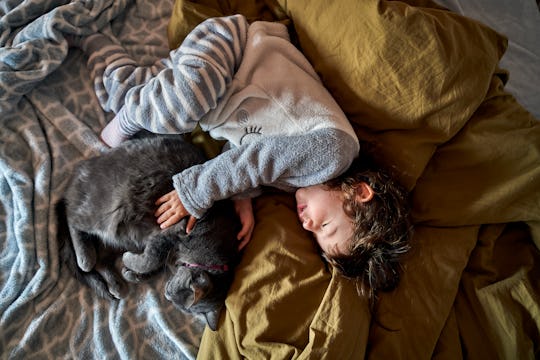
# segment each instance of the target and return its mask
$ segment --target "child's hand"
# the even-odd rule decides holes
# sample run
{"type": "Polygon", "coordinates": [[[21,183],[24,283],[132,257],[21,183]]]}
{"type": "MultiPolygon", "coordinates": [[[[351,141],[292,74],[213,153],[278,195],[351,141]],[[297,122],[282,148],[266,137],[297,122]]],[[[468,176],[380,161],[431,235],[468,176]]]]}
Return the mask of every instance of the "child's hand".
{"type": "Polygon", "coordinates": [[[236,238],[240,241],[239,248],[240,251],[251,239],[255,224],[252,205],[250,198],[234,200],[235,208],[236,212],[241,220],[242,228],[238,234],[236,238]]]}
{"type": "Polygon", "coordinates": [[[186,233],[190,233],[194,226],[197,219],[189,214],[183,205],[175,189],[158,199],[155,204],[159,206],[154,215],[158,218],[157,221],[161,228],[164,229],[179,222],[183,217],[190,216],[186,226],[186,233]]]}

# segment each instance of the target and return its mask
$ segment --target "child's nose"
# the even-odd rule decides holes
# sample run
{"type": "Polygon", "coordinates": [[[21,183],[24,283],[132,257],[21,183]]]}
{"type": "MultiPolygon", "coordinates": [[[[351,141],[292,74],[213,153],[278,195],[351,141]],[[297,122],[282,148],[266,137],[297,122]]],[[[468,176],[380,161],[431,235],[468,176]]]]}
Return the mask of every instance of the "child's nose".
{"type": "Polygon", "coordinates": [[[303,222],[303,228],[308,231],[313,231],[313,221],[311,219],[307,218],[305,218],[303,222]]]}

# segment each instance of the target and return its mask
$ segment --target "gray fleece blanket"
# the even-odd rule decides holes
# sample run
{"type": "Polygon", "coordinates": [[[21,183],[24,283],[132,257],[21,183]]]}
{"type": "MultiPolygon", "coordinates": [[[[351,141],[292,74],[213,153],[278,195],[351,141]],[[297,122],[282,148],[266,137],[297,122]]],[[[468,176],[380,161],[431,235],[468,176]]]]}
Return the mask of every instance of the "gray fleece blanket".
{"type": "Polygon", "coordinates": [[[1,0],[0,5],[0,355],[1,359],[50,359],[67,358],[104,359],[195,358],[203,327],[201,319],[185,315],[172,306],[163,296],[164,276],[159,276],[149,282],[132,288],[126,300],[112,302],[100,298],[74,278],[60,260],[54,205],[61,197],[73,166],[80,160],[106,150],[98,137],[99,132],[112,116],[100,108],[81,52],[68,46],[65,35],[86,35],[100,30],[116,38],[143,64],[149,64],[168,54],[166,29],[174,0],[1,0]]]}

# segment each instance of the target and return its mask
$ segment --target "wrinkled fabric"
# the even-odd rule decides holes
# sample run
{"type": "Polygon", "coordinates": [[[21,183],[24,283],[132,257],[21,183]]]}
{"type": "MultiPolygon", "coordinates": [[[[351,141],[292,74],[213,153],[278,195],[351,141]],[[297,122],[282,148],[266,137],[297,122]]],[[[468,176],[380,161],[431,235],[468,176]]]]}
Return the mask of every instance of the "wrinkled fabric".
{"type": "Polygon", "coordinates": [[[410,254],[404,261],[401,285],[393,292],[380,294],[373,317],[366,302],[357,295],[353,283],[341,278],[323,263],[313,242],[297,223],[293,199],[270,196],[260,198],[256,204],[258,226],[240,264],[217,332],[205,331],[198,356],[202,359],[267,358],[271,359],[452,358],[534,358],[540,326],[538,315],[540,287],[538,282],[540,237],[540,124],[504,87],[509,74],[498,65],[507,47],[506,37],[485,25],[451,12],[427,0],[393,1],[370,0],[366,1],[279,1],[289,20],[271,6],[272,1],[237,2],[177,1],[169,29],[170,41],[176,42],[189,23],[213,14],[227,15],[229,11],[246,11],[254,19],[272,14],[274,21],[290,22],[302,50],[353,125],[360,139],[372,142],[379,161],[392,169],[411,192],[415,230],[410,254]],[[252,12],[258,5],[262,12],[252,12]]]}
{"type": "Polygon", "coordinates": [[[81,159],[96,155],[107,150],[97,135],[111,116],[100,108],[86,68],[86,60],[80,51],[69,47],[66,38],[102,31],[112,36],[126,47],[141,63],[148,64],[168,54],[166,29],[172,7],[171,1],[111,1],[101,0],[79,1],[9,1],[0,2],[0,306],[0,348],[4,359],[46,359],[69,358],[83,359],[158,358],[194,359],[204,324],[200,319],[184,315],[164,298],[164,274],[131,290],[126,299],[116,302],[102,299],[75,279],[59,259],[55,205],[61,197],[73,166],[81,159]]]}

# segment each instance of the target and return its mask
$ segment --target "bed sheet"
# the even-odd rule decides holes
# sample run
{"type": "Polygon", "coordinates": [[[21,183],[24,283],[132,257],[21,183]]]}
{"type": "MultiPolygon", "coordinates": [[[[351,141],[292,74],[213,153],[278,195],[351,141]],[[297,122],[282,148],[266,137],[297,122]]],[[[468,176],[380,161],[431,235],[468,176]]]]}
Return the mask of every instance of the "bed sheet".
{"type": "Polygon", "coordinates": [[[195,358],[204,324],[201,319],[183,314],[163,297],[164,275],[133,288],[125,300],[113,302],[99,298],[89,289],[81,285],[60,262],[54,205],[61,197],[72,168],[77,161],[100,153],[104,148],[97,134],[111,116],[100,108],[81,52],[68,46],[64,35],[85,35],[101,30],[116,38],[143,64],[149,64],[168,54],[167,27],[173,4],[173,0],[94,0],[82,1],[50,0],[1,0],[0,5],[0,300],[0,357],[4,359],[53,359],[57,358],[118,359],[167,358],[186,359],[195,358]]]}
{"type": "MultiPolygon", "coordinates": [[[[310,239],[295,220],[294,202],[272,196],[255,200],[256,229],[244,254],[225,303],[226,309],[216,332],[204,331],[198,355],[200,359],[302,359],[471,358],[534,358],[538,353],[538,317],[540,221],[540,124],[503,88],[508,75],[497,67],[506,47],[507,39],[479,23],[444,10],[425,0],[390,1],[374,0],[329,2],[320,0],[279,1],[288,19],[275,12],[275,21],[288,22],[298,44],[347,115],[359,136],[375,144],[377,157],[394,170],[412,192],[413,218],[416,225],[412,251],[403,264],[402,282],[396,291],[379,294],[375,317],[357,295],[352,284],[325,267],[310,239]]],[[[268,11],[251,11],[264,1],[177,0],[169,29],[171,43],[179,43],[187,30],[206,16],[227,15],[233,11],[249,15],[250,20],[264,18],[268,11]]]]}
{"type": "MultiPolygon", "coordinates": [[[[99,107],[85,64],[85,58],[78,50],[68,48],[65,34],[85,35],[101,30],[118,39],[141,63],[148,64],[168,53],[166,31],[174,0],[89,0],[83,1],[53,0],[1,0],[0,5],[0,285],[0,352],[2,358],[19,359],[82,358],[86,359],[149,358],[194,358],[197,354],[203,329],[203,320],[179,313],[162,295],[163,276],[134,288],[127,299],[113,303],[99,298],[76,281],[61,264],[58,254],[54,205],[61,196],[70,172],[76,162],[105,150],[97,135],[111,117],[99,107]]],[[[515,140],[530,133],[516,132],[511,136],[500,126],[524,128],[511,118],[494,121],[488,116],[493,104],[488,103],[482,110],[487,114],[469,125],[438,153],[423,181],[427,196],[419,197],[436,203],[427,206],[431,211],[417,214],[432,226],[433,258],[408,265],[413,271],[405,277],[405,284],[417,284],[424,302],[433,305],[432,317],[428,320],[423,308],[416,313],[405,306],[397,306],[400,294],[386,297],[380,305],[388,310],[388,321],[398,318],[405,328],[416,330],[389,333],[375,326],[368,338],[368,319],[360,306],[349,318],[364,319],[365,328],[350,336],[361,353],[369,344],[373,358],[383,354],[421,354],[457,350],[471,339],[481,338],[485,334],[475,327],[486,322],[470,320],[475,324],[466,327],[470,333],[457,333],[462,320],[479,315],[468,308],[468,298],[463,296],[452,306],[453,299],[431,289],[443,289],[447,294],[457,290],[459,278],[449,279],[447,267],[435,272],[425,264],[441,265],[441,257],[458,268],[452,261],[458,250],[460,271],[467,265],[469,251],[482,261],[487,246],[474,249],[478,227],[447,229],[448,224],[433,223],[433,216],[449,220],[444,205],[451,202],[448,196],[441,202],[433,193],[440,192],[441,184],[451,188],[447,180],[448,162],[467,145],[466,160],[472,154],[478,154],[478,164],[488,166],[477,137],[492,135],[476,124],[495,124],[497,137],[492,144],[506,137],[515,140]],[[435,273],[437,281],[427,282],[420,274],[435,273]],[[442,315],[435,303],[443,302],[450,315],[442,315]],[[464,246],[457,246],[454,237],[467,242],[464,246]],[[425,350],[431,343],[429,337],[437,347],[425,350]],[[442,234],[449,240],[441,245],[442,234]],[[441,335],[429,331],[437,328],[441,335]],[[438,185],[427,188],[426,183],[438,185]]],[[[538,53],[534,51],[538,40],[536,13],[530,8],[533,0],[521,1],[524,7],[512,6],[505,13],[505,1],[478,0],[471,3],[457,0],[438,0],[442,5],[479,19],[510,38],[510,48],[501,62],[502,67],[510,70],[510,81],[506,87],[538,120],[538,53]],[[518,20],[510,23],[523,26],[516,32],[503,30],[507,20],[489,17],[504,13],[505,18],[515,13],[518,20]],[[519,34],[527,34],[527,43],[521,44],[519,34]],[[515,60],[508,60],[514,48],[515,60]]],[[[257,245],[267,248],[276,229],[268,215],[271,230],[256,238],[251,253],[257,256],[257,245]]],[[[482,289],[507,294],[508,282],[499,281],[482,289]]],[[[217,348],[215,336],[222,334],[207,332],[206,353],[217,348]]],[[[260,201],[258,211],[276,207],[275,198],[260,201]]],[[[277,234],[290,240],[290,231],[295,229],[306,238],[305,232],[290,225],[277,234]]],[[[291,1],[289,6],[298,8],[296,24],[300,24],[306,9],[291,1]]],[[[311,329],[318,345],[324,333],[316,328],[311,329]]],[[[515,318],[491,317],[487,320],[505,321],[512,326],[515,318]]],[[[237,282],[253,294],[252,284],[244,279],[237,282]]],[[[508,313],[508,306],[497,305],[497,314],[508,313]]],[[[504,231],[504,226],[495,226],[495,233],[490,241],[504,231]]],[[[241,291],[227,301],[244,301],[241,291]]],[[[493,97],[504,98],[497,90],[498,83],[493,86],[493,97]]],[[[331,57],[315,58],[319,64],[331,61],[331,57]]],[[[475,262],[471,261],[468,271],[475,275],[475,262]]],[[[427,229],[420,227],[416,236],[426,235],[427,229]]],[[[247,257],[246,264],[256,267],[258,263],[247,257]]],[[[460,209],[452,209],[458,218],[464,212],[460,209]]],[[[330,354],[325,342],[321,353],[330,354]]],[[[253,303],[241,303],[241,307],[253,307],[253,303]]],[[[305,269],[305,258],[301,259],[300,268],[305,269]]],[[[520,286],[525,283],[519,278],[514,282],[520,286]]],[[[279,208],[275,216],[286,214],[279,208]]],[[[401,288],[403,292],[412,291],[410,287],[401,288]]],[[[279,250],[282,255],[281,243],[275,242],[279,250]]],[[[486,206],[483,201],[469,202],[486,206]]],[[[262,317],[257,317],[256,322],[263,324],[262,317]]],[[[290,336],[283,345],[291,345],[290,336]]],[[[263,234],[264,228],[258,227],[259,234],[263,234]]],[[[233,348],[240,344],[233,339],[233,348]]],[[[504,164],[518,163],[512,159],[504,164]]],[[[501,178],[500,170],[493,172],[501,178]]],[[[321,12],[313,18],[321,19],[321,12]]]]}

